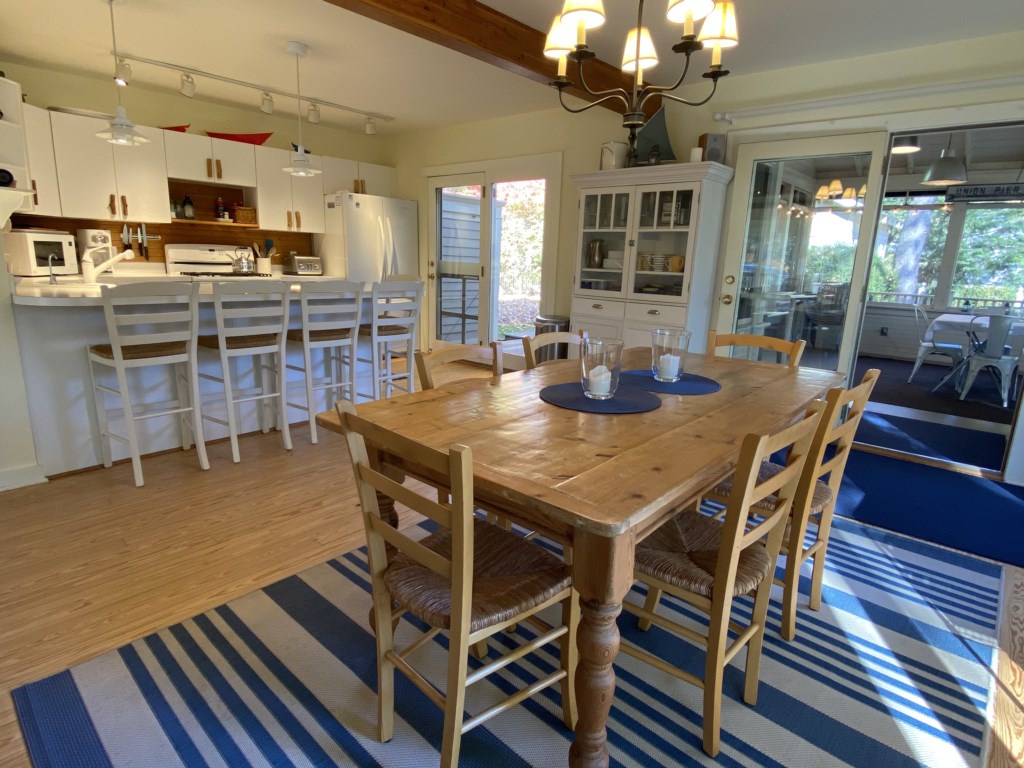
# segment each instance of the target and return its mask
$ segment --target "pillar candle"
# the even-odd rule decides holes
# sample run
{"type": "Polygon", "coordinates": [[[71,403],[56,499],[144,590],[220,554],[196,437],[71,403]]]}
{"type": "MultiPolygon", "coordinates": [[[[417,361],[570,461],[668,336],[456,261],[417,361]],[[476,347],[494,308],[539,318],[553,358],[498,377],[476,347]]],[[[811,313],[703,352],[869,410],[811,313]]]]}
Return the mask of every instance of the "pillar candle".
{"type": "Polygon", "coordinates": [[[600,395],[606,395],[610,393],[611,381],[611,372],[605,365],[598,365],[590,371],[588,378],[588,389],[591,394],[600,395]]]}
{"type": "Polygon", "coordinates": [[[680,357],[669,353],[660,356],[659,361],[659,373],[662,378],[673,378],[679,375],[679,371],[680,357]]]}

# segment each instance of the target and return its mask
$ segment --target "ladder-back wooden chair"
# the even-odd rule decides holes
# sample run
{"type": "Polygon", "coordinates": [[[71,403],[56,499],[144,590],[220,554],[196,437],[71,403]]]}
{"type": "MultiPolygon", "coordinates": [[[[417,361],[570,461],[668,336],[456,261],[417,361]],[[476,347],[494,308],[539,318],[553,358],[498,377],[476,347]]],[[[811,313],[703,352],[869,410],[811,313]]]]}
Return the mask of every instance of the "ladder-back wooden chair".
{"type": "Polygon", "coordinates": [[[524,350],[525,366],[528,371],[540,365],[555,358],[545,358],[538,354],[541,350],[545,350],[552,345],[561,344],[567,345],[568,359],[578,359],[581,339],[586,338],[586,332],[582,329],[577,332],[562,331],[542,333],[532,337],[522,337],[524,350]]]}
{"type": "Polygon", "coordinates": [[[703,749],[712,758],[719,752],[724,667],[746,646],[747,652],[743,698],[747,704],[756,705],[761,651],[772,579],[796,490],[821,413],[820,400],[810,413],[796,423],[772,435],[750,433],[742,443],[724,521],[717,520],[694,509],[683,510],[637,545],[633,577],[647,585],[648,593],[644,606],[626,599],[623,609],[641,618],[640,629],[647,629],[651,623],[700,645],[707,650],[703,677],[694,675],[638,647],[623,643],[619,650],[703,689],[703,749]],[[700,631],[656,612],[663,591],[708,614],[709,624],[700,631]],[[764,479],[759,478],[758,469],[773,452],[788,450],[789,464],[781,471],[764,479]],[[749,622],[732,619],[733,598],[750,594],[755,595],[749,622]]]}
{"type": "MultiPolygon", "coordinates": [[[[502,350],[499,342],[491,342],[489,346],[475,345],[455,345],[436,349],[428,353],[418,349],[415,353],[415,361],[421,389],[426,390],[434,389],[439,379],[439,373],[449,366],[455,365],[464,378],[477,378],[466,364],[479,366],[481,372],[489,370],[492,376],[501,376],[503,372],[502,350]]],[[[458,380],[457,378],[447,380],[458,380]]]]}
{"type": "Polygon", "coordinates": [[[807,343],[803,340],[788,341],[774,337],[750,334],[719,334],[712,330],[709,331],[706,357],[714,357],[718,348],[729,347],[754,348],[784,354],[787,358],[787,364],[789,368],[797,368],[807,343]]]}
{"type": "Polygon", "coordinates": [[[445,451],[421,444],[359,418],[352,403],[343,400],[336,405],[350,453],[366,531],[375,621],[378,681],[378,739],[386,742],[393,736],[394,670],[399,670],[445,713],[440,765],[450,768],[457,766],[462,735],[529,696],[557,683],[561,685],[563,720],[572,729],[576,716],[573,681],[577,653],[575,634],[579,611],[572,588],[570,567],[537,545],[474,516],[473,467],[471,448],[458,444],[445,451]],[[560,646],[560,666],[500,701],[465,719],[466,688],[510,663],[553,642],[560,646]],[[419,492],[423,485],[405,486],[373,467],[366,444],[445,479],[451,491],[450,500],[435,500],[419,492]],[[379,511],[378,494],[385,495],[437,523],[438,531],[418,541],[384,521],[379,511]],[[467,668],[471,647],[524,620],[538,627],[538,635],[505,654],[494,645],[491,656],[471,672],[467,668]],[[449,634],[446,690],[440,691],[409,658],[442,631],[449,634]],[[403,649],[395,648],[393,626],[405,612],[432,627],[403,649]],[[561,604],[561,622],[552,628],[536,615],[548,606],[561,604]]]}

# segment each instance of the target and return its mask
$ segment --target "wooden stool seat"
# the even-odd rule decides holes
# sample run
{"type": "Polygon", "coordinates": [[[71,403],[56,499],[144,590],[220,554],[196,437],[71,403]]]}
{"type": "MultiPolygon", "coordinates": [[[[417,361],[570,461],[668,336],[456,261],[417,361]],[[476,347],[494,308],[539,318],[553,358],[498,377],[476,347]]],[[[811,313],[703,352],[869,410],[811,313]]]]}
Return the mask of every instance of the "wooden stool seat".
{"type": "MultiPolygon", "coordinates": [[[[313,330],[309,332],[309,339],[314,342],[320,342],[338,340],[342,340],[351,338],[351,330],[347,328],[339,329],[327,329],[313,330]]],[[[292,329],[287,332],[287,337],[288,341],[303,342],[303,333],[302,329],[292,329]]]]}
{"type": "Polygon", "coordinates": [[[199,346],[211,349],[220,349],[223,341],[225,349],[234,350],[268,346],[276,343],[277,339],[276,334],[258,334],[250,335],[229,337],[224,340],[215,335],[201,335],[198,340],[199,346]]]}
{"type": "MultiPolygon", "coordinates": [[[[687,510],[677,515],[638,545],[636,551],[635,570],[639,573],[706,597],[711,597],[723,530],[723,525],[714,519],[692,510],[687,510]]],[[[734,597],[752,592],[767,575],[772,564],[772,559],[765,547],[759,544],[740,551],[732,593],[734,597]]]]}
{"type": "MultiPolygon", "coordinates": [[[[393,336],[406,334],[408,330],[407,326],[387,325],[378,326],[377,331],[377,336],[393,336]]],[[[371,336],[373,333],[373,326],[366,324],[360,326],[359,332],[360,336],[371,336]]]]}
{"type": "MultiPolygon", "coordinates": [[[[147,344],[125,345],[120,349],[124,360],[138,360],[177,355],[183,355],[187,353],[187,344],[183,342],[167,342],[147,344]]],[[[112,344],[98,344],[89,346],[90,352],[103,358],[111,360],[116,359],[112,344]]]]}
{"type": "MultiPolygon", "coordinates": [[[[480,520],[474,522],[473,591],[470,619],[470,632],[506,622],[544,603],[571,585],[570,568],[557,557],[515,534],[480,520]]],[[[451,626],[451,581],[405,555],[398,554],[383,576],[389,591],[413,615],[432,626],[448,630],[451,626]]],[[[420,541],[422,545],[446,558],[452,557],[452,529],[444,529],[420,541]]]]}

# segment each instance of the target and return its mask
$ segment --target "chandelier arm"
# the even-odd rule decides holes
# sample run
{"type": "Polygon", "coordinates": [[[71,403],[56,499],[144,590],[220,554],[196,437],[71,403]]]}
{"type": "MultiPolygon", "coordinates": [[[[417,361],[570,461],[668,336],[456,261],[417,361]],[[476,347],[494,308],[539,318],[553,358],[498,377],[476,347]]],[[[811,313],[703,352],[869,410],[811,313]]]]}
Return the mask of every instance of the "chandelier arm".
{"type": "MultiPolygon", "coordinates": [[[[663,92],[659,94],[663,97],[688,106],[700,106],[706,104],[714,95],[717,89],[717,79],[713,85],[711,92],[707,97],[699,101],[691,101],[678,96],[663,92]]],[[[650,96],[656,95],[652,93],[647,95],[650,96]]]]}
{"type": "Polygon", "coordinates": [[[621,98],[628,108],[629,102],[629,93],[626,89],[620,88],[615,88],[602,91],[596,91],[590,88],[586,81],[584,71],[583,60],[577,61],[579,82],[589,95],[596,97],[600,97],[602,102],[612,96],[621,98]]]}
{"type": "Polygon", "coordinates": [[[684,67],[681,73],[675,83],[669,86],[647,85],[643,86],[641,101],[651,94],[660,94],[664,95],[667,92],[673,91],[680,87],[687,76],[690,64],[690,54],[687,54],[684,67]]]}
{"type": "MultiPolygon", "coordinates": [[[[558,88],[559,92],[559,97],[561,105],[566,111],[575,114],[581,113],[612,99],[618,98],[624,102],[628,109],[628,104],[622,94],[616,93],[611,93],[595,101],[591,102],[580,108],[573,108],[567,105],[564,100],[564,88],[558,88]]],[[[593,95],[598,95],[588,89],[586,90],[593,95]]]]}

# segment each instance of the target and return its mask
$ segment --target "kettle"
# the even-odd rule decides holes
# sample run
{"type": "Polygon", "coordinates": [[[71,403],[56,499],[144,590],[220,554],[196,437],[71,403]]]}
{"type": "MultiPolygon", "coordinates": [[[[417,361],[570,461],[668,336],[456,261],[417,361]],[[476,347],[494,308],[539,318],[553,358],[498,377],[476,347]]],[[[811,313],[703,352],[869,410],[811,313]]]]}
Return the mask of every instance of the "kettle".
{"type": "Polygon", "coordinates": [[[587,250],[586,267],[598,269],[602,268],[606,257],[605,241],[602,239],[594,239],[589,242],[587,250]]]}
{"type": "Polygon", "coordinates": [[[253,252],[247,247],[239,247],[235,249],[235,253],[232,257],[233,265],[232,273],[241,275],[256,274],[256,269],[255,258],[253,252]]]}
{"type": "Polygon", "coordinates": [[[627,143],[618,141],[610,141],[604,143],[601,148],[600,167],[601,170],[607,170],[621,168],[625,167],[627,143]]]}

